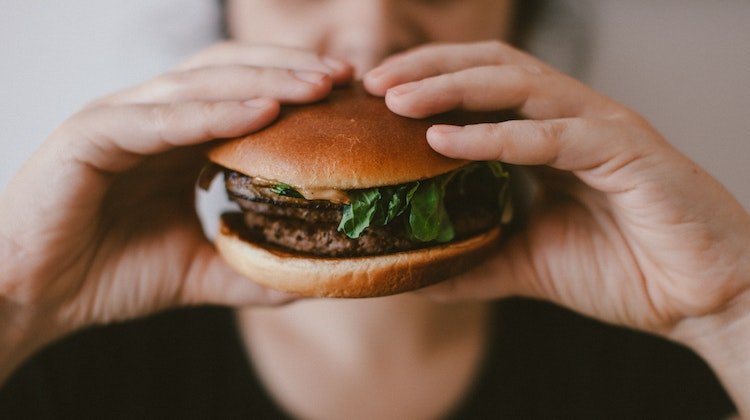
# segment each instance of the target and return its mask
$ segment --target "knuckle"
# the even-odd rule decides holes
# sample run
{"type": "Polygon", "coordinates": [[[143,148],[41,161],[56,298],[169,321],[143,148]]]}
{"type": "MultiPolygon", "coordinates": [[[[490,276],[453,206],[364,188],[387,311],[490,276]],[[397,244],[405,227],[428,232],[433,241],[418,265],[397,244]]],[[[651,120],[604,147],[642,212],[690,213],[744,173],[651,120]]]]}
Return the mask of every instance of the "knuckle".
{"type": "Polygon", "coordinates": [[[539,130],[544,141],[555,145],[559,144],[564,130],[564,126],[561,122],[557,121],[533,121],[537,129],[539,130]]]}
{"type": "Polygon", "coordinates": [[[192,104],[197,107],[199,111],[200,115],[208,116],[217,115],[221,115],[225,108],[221,102],[196,102],[192,104]]]}
{"type": "Polygon", "coordinates": [[[613,110],[607,115],[607,119],[616,122],[626,124],[644,125],[648,125],[647,120],[642,116],[636,112],[628,108],[622,107],[618,107],[613,110]]]}
{"type": "Polygon", "coordinates": [[[169,95],[179,91],[184,90],[186,86],[192,85],[195,81],[196,75],[199,70],[192,68],[180,71],[171,71],[163,74],[148,82],[141,86],[142,90],[156,96],[160,94],[169,95]]]}
{"type": "Polygon", "coordinates": [[[105,106],[114,102],[117,97],[117,93],[113,93],[96,98],[92,100],[83,107],[83,110],[98,108],[105,106]]]}
{"type": "Polygon", "coordinates": [[[212,58],[218,56],[233,54],[238,52],[247,47],[247,45],[235,40],[223,40],[212,45],[196,55],[199,57],[212,58]]]}
{"type": "Polygon", "coordinates": [[[421,53],[428,52],[435,49],[448,48],[455,44],[444,42],[437,41],[433,41],[424,44],[417,47],[412,50],[414,52],[421,53]]]}
{"type": "Polygon", "coordinates": [[[540,66],[533,64],[526,64],[518,66],[520,72],[526,77],[536,78],[541,76],[545,74],[546,70],[540,66]]]}
{"type": "Polygon", "coordinates": [[[557,157],[557,151],[560,149],[565,127],[563,123],[558,121],[532,121],[534,129],[538,134],[539,141],[542,146],[541,149],[546,151],[543,155],[544,164],[549,165],[553,165],[557,157]]]}
{"type": "Polygon", "coordinates": [[[494,143],[493,160],[503,161],[506,156],[508,146],[503,141],[508,135],[508,125],[503,123],[486,124],[485,126],[488,132],[488,138],[494,139],[494,143]]]}
{"type": "Polygon", "coordinates": [[[166,134],[170,127],[176,126],[179,122],[177,106],[172,104],[168,104],[164,105],[151,106],[148,110],[147,117],[147,123],[159,140],[166,141],[168,136],[166,134]]]}
{"type": "Polygon", "coordinates": [[[529,78],[529,74],[524,66],[514,65],[504,66],[504,70],[507,74],[507,77],[511,79],[515,84],[522,83],[520,82],[526,83],[529,78]]]}
{"type": "Polygon", "coordinates": [[[272,61],[274,56],[284,53],[283,48],[269,45],[264,45],[244,45],[245,56],[251,60],[258,63],[264,63],[272,61]]]}
{"type": "Polygon", "coordinates": [[[170,86],[178,86],[187,84],[191,83],[194,79],[199,70],[195,69],[187,69],[180,71],[171,71],[163,74],[152,80],[149,84],[156,84],[170,86]]]}
{"type": "Polygon", "coordinates": [[[197,95],[201,95],[206,93],[205,89],[207,84],[217,77],[216,72],[232,66],[224,66],[220,67],[199,67],[176,71],[167,72],[139,87],[140,96],[162,98],[172,98],[186,96],[191,97],[197,95]]]}
{"type": "Polygon", "coordinates": [[[423,60],[432,56],[436,53],[441,53],[453,48],[458,44],[438,41],[433,41],[420,45],[409,50],[398,53],[393,55],[389,58],[395,59],[408,58],[423,60]]]}
{"type": "MultiPolygon", "coordinates": [[[[591,118],[582,117],[570,119],[565,123],[555,121],[549,122],[548,132],[547,133],[549,138],[554,138],[556,144],[561,143],[565,130],[570,130],[571,133],[603,133],[611,131],[611,122],[597,118],[591,118]]],[[[583,140],[579,140],[579,145],[583,140]]]]}
{"type": "Polygon", "coordinates": [[[474,77],[471,75],[472,71],[468,71],[466,72],[458,72],[448,73],[431,78],[433,82],[444,84],[449,93],[454,95],[460,93],[461,89],[461,86],[463,86],[467,78],[474,77]]]}
{"type": "Polygon", "coordinates": [[[218,55],[224,54],[226,50],[226,44],[232,41],[221,41],[203,49],[200,51],[190,56],[176,67],[179,68],[188,68],[200,66],[214,59],[218,55]]]}
{"type": "Polygon", "coordinates": [[[286,60],[288,65],[300,60],[304,61],[319,62],[323,59],[320,53],[299,47],[268,45],[246,44],[244,47],[248,57],[253,57],[253,61],[261,65],[266,64],[275,67],[274,63],[278,63],[282,57],[286,60]]]}
{"type": "Polygon", "coordinates": [[[506,43],[502,41],[498,40],[489,40],[478,43],[479,46],[486,48],[488,53],[494,56],[501,57],[505,57],[510,49],[511,47],[506,43]]]}
{"type": "Polygon", "coordinates": [[[535,85],[538,81],[533,73],[529,71],[528,67],[524,66],[508,66],[506,70],[507,72],[507,77],[512,83],[512,90],[508,93],[514,96],[516,102],[525,103],[531,96],[535,85]]]}
{"type": "Polygon", "coordinates": [[[202,137],[209,138],[213,138],[220,137],[220,132],[239,132],[245,125],[248,120],[236,118],[241,114],[236,113],[237,108],[232,104],[224,102],[199,102],[195,104],[197,117],[192,117],[197,120],[194,123],[198,132],[202,137]]]}
{"type": "Polygon", "coordinates": [[[285,53],[289,54],[292,53],[297,53],[304,54],[310,56],[314,56],[317,54],[314,50],[297,46],[289,45],[284,46],[272,45],[262,45],[268,52],[272,54],[285,53]]]}
{"type": "Polygon", "coordinates": [[[244,44],[236,40],[224,40],[214,44],[206,50],[209,51],[226,52],[230,52],[238,48],[244,47],[244,44]]]}
{"type": "Polygon", "coordinates": [[[84,127],[88,127],[91,123],[99,120],[102,113],[106,111],[108,107],[102,106],[88,106],[80,110],[64,121],[55,129],[53,135],[57,137],[66,138],[71,138],[80,136],[83,131],[86,131],[84,127]]]}
{"type": "Polygon", "coordinates": [[[445,75],[446,81],[446,92],[448,97],[453,98],[454,106],[461,107],[471,106],[471,104],[477,102],[475,96],[475,92],[471,89],[471,85],[475,78],[471,74],[471,72],[458,72],[445,75]]]}

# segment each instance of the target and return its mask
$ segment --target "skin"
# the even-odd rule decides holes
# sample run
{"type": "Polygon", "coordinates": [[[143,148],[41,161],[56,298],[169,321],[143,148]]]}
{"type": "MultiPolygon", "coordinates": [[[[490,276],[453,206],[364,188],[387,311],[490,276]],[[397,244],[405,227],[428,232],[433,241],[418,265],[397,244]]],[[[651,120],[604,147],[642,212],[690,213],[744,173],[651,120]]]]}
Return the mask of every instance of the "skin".
{"type": "Polygon", "coordinates": [[[548,300],[603,321],[658,334],[693,348],[713,366],[743,415],[750,412],[750,400],[743,390],[748,384],[750,337],[750,256],[747,245],[750,234],[750,215],[720,184],[696,164],[677,151],[639,115],[526,54],[499,42],[453,45],[431,45],[396,56],[364,76],[369,91],[384,96],[389,108],[400,115],[419,118],[457,108],[476,110],[515,109],[526,120],[461,127],[432,126],[426,136],[434,150],[451,157],[478,160],[496,160],[521,165],[541,165],[533,169],[540,188],[527,230],[510,240],[498,254],[471,272],[421,292],[438,300],[481,299],[518,295],[548,300]]]}
{"type": "Polygon", "coordinates": [[[239,40],[255,43],[282,45],[308,49],[343,59],[353,64],[358,76],[373,68],[386,58],[393,54],[427,42],[447,41],[460,42],[505,38],[509,31],[513,8],[511,0],[471,0],[467,1],[451,0],[329,0],[321,1],[299,0],[260,0],[238,1],[228,1],[227,19],[231,36],[239,40]]]}
{"type": "MultiPolygon", "coordinates": [[[[32,352],[58,337],[85,326],[133,318],[174,306],[209,302],[229,305],[274,304],[290,299],[249,284],[223,265],[202,235],[190,205],[201,145],[213,138],[238,135],[263,128],[275,118],[280,103],[303,103],[323,98],[333,85],[361,74],[370,93],[383,96],[392,112],[417,118],[454,108],[492,110],[513,108],[528,120],[464,127],[433,126],[426,135],[433,149],[448,156],[532,165],[540,189],[529,226],[486,263],[467,274],[420,293],[436,301],[473,300],[444,306],[414,295],[361,302],[304,302],[276,311],[245,311],[240,316],[243,335],[273,393],[291,410],[316,414],[294,389],[273,388],[276,372],[264,370],[262,351],[283,348],[287,341],[269,336],[259,320],[269,320],[295,340],[306,333],[319,367],[289,380],[301,384],[335,364],[320,345],[331,340],[355,343],[348,350],[352,368],[329,382],[356,374],[372,360],[363,343],[386,343],[385,364],[426,360],[429,355],[464,365],[456,375],[471,373],[482,342],[482,300],[519,295],[549,300],[601,320],[659,334],[693,348],[712,365],[744,415],[750,412],[750,398],[745,393],[750,375],[750,216],[719,183],[677,151],[638,114],[504,43],[480,40],[503,38],[509,21],[509,3],[488,1],[454,1],[248,0],[229,3],[229,28],[238,39],[255,44],[223,43],[197,55],[178,69],[145,84],[97,100],[57,129],[0,195],[0,373],[1,379],[32,352]],[[439,332],[449,340],[434,342],[436,329],[447,312],[466,321],[439,332]],[[374,328],[396,310],[404,321],[395,331],[374,328]],[[299,318],[310,322],[310,330],[293,329],[299,318]],[[415,48],[426,41],[444,41],[415,48]]],[[[446,406],[414,403],[410,417],[444,412],[462,389],[434,389],[445,393],[446,406]]],[[[404,379],[414,376],[398,370],[390,373],[404,379]]]]}
{"type": "Polygon", "coordinates": [[[272,47],[257,48],[223,43],[193,57],[180,68],[143,84],[95,101],[57,128],[0,195],[0,259],[4,268],[0,284],[0,334],[4,345],[0,346],[0,378],[6,377],[17,363],[44,344],[70,332],[89,325],[130,319],[175,306],[209,303],[238,306],[254,304],[276,304],[288,301],[290,297],[258,287],[237,275],[222,262],[211,245],[203,235],[192,205],[195,179],[203,163],[202,145],[215,138],[230,137],[258,130],[275,119],[281,103],[305,103],[323,98],[335,83],[347,81],[353,72],[349,65],[305,51],[272,47]],[[278,64],[278,56],[288,57],[286,69],[278,64]]]}

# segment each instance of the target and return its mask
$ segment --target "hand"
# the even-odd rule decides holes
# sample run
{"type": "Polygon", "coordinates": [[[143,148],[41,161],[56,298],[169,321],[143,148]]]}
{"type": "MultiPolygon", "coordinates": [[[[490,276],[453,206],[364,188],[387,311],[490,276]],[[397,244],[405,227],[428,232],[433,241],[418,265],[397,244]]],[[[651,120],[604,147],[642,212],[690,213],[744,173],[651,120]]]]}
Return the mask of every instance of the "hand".
{"type": "Polygon", "coordinates": [[[470,272],[423,292],[438,299],[489,298],[517,295],[549,300],[601,320],[657,333],[691,346],[714,368],[742,413],[750,416],[750,362],[750,215],[722,186],[696,164],[678,152],[641,117],[630,110],[530,56],[497,41],[472,44],[426,46],[390,58],[364,76],[365,87],[374,94],[384,95],[388,108],[401,115],[419,118],[457,108],[486,111],[513,109],[527,120],[465,126],[432,126],[427,133],[427,140],[436,151],[451,157],[478,160],[497,160],[520,165],[544,165],[535,169],[540,190],[526,230],[510,239],[493,258],[470,272]]]}
{"type": "MultiPolygon", "coordinates": [[[[224,43],[203,52],[176,70],[144,84],[97,100],[62,124],[23,167],[0,197],[0,333],[0,337],[14,337],[14,343],[32,339],[34,348],[64,333],[91,324],[128,319],[177,305],[208,303],[230,305],[271,304],[289,300],[288,296],[270,292],[240,277],[225,265],[203,235],[195,213],[193,199],[195,180],[203,162],[202,144],[212,139],[238,136],[260,129],[276,118],[280,103],[301,103],[319,100],[328,94],[333,84],[349,81],[353,70],[348,64],[301,50],[224,43]]],[[[0,347],[10,351],[13,347],[0,342],[0,347]]],[[[0,359],[0,380],[5,367],[0,359]]]]}
{"type": "Polygon", "coordinates": [[[445,299],[498,297],[520,295],[550,300],[601,320],[684,339],[698,330],[683,327],[750,302],[750,216],[727,191],[697,165],[676,151],[642,118],[630,110],[530,56],[497,41],[472,44],[426,46],[392,57],[363,77],[367,89],[374,94],[383,95],[390,110],[417,119],[456,108],[485,111],[515,109],[525,120],[462,127],[434,126],[426,134],[433,149],[450,157],[478,160],[497,160],[520,165],[545,165],[535,171],[541,188],[527,230],[510,240],[494,258],[469,273],[430,289],[427,294],[445,299]]]}

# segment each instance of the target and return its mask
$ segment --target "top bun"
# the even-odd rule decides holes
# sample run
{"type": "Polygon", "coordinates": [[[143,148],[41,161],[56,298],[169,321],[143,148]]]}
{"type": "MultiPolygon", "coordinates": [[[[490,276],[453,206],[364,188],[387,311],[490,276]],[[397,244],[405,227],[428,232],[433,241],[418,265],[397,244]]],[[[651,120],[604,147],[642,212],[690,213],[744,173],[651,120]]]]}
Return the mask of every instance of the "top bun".
{"type": "Polygon", "coordinates": [[[400,116],[390,111],[382,98],[368,95],[360,82],[349,87],[334,89],[326,99],[312,104],[284,107],[277,121],[263,130],[243,137],[227,140],[209,151],[209,158],[222,166],[247,175],[285,183],[295,187],[309,189],[331,188],[344,190],[393,185],[433,177],[464,166],[468,161],[451,159],[438,154],[430,148],[426,140],[426,130],[435,123],[466,123],[468,113],[450,113],[427,119],[412,119],[400,116]]]}

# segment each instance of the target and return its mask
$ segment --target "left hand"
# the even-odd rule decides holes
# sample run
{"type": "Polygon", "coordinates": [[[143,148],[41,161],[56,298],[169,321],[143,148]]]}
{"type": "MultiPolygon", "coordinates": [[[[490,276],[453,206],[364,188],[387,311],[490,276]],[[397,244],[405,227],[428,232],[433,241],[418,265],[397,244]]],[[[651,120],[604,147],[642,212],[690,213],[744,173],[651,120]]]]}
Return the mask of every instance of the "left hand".
{"type": "Polygon", "coordinates": [[[471,44],[429,45],[391,57],[364,77],[365,86],[372,94],[383,95],[389,108],[398,114],[418,119],[457,108],[480,111],[513,109],[526,120],[456,127],[435,125],[426,134],[432,148],[449,157],[477,160],[499,160],[513,164],[548,166],[537,171],[541,189],[527,229],[509,241],[493,258],[473,271],[432,288],[426,293],[445,299],[499,297],[521,295],[549,300],[604,321],[672,336],[695,334],[679,327],[695,319],[715,319],[730,313],[744,318],[750,315],[742,302],[750,302],[750,216],[716,180],[674,148],[639,115],[530,56],[503,43],[491,41],[471,44]]]}

